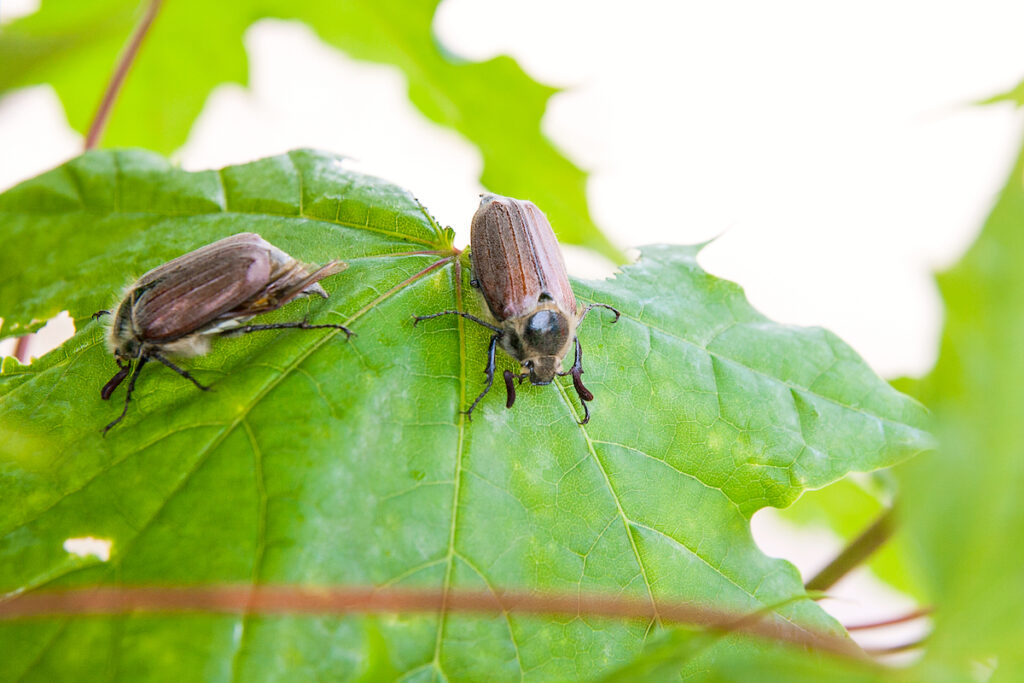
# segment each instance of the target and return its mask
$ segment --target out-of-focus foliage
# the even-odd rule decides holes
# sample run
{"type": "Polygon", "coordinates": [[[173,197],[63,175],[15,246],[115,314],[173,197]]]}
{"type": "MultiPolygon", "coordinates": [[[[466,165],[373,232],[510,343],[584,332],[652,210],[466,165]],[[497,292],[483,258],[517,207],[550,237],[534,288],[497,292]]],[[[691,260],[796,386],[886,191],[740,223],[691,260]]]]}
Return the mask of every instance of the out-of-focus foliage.
{"type": "MultiPolygon", "coordinates": [[[[458,131],[479,148],[485,162],[481,182],[493,192],[530,199],[545,208],[562,242],[586,246],[620,263],[623,254],[606,239],[590,218],[585,193],[586,175],[562,154],[541,134],[540,123],[549,99],[557,90],[533,81],[512,58],[498,57],[478,64],[461,60],[441,49],[430,27],[438,0],[313,0],[299,3],[282,0],[244,0],[224,3],[201,0],[169,0],[163,2],[114,108],[103,143],[110,146],[137,146],[168,153],[181,146],[212,89],[224,82],[246,83],[247,67],[242,41],[243,31],[260,18],[296,19],[308,23],[326,42],[359,59],[396,65],[408,79],[410,99],[429,119],[458,131]]],[[[72,127],[85,133],[116,63],[147,3],[136,0],[46,0],[38,11],[0,30],[0,92],[41,83],[52,84],[63,102],[72,127]]],[[[345,90],[344,82],[324,86],[345,90]]]]}
{"type": "MultiPolygon", "coordinates": [[[[848,477],[825,488],[807,492],[792,506],[779,511],[781,517],[800,525],[816,525],[830,529],[844,539],[853,539],[872,524],[892,502],[892,495],[877,475],[865,480],[848,477]]],[[[914,580],[915,572],[906,547],[907,538],[905,530],[897,525],[894,535],[868,559],[867,565],[877,577],[899,590],[919,599],[924,599],[919,583],[914,580]]]]}
{"type": "Polygon", "coordinates": [[[946,307],[946,321],[938,363],[932,374],[920,384],[920,397],[930,406],[941,450],[900,468],[907,536],[935,608],[935,631],[929,641],[926,663],[931,681],[946,676],[960,680],[980,663],[996,667],[996,680],[1018,680],[1024,666],[1024,528],[1024,274],[1024,156],[1022,152],[978,239],[959,264],[937,278],[946,307]]]}

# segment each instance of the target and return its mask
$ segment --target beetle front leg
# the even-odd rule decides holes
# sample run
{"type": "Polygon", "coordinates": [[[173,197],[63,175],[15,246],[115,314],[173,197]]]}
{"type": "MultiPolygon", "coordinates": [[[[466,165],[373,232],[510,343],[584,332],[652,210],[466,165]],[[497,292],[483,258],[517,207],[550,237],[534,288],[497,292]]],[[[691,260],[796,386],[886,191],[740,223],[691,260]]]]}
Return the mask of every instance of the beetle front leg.
{"type": "Polygon", "coordinates": [[[114,391],[123,381],[127,377],[131,370],[131,364],[122,362],[121,358],[114,358],[120,370],[101,388],[101,399],[108,400],[114,391]]]}
{"type": "Polygon", "coordinates": [[[516,390],[513,382],[515,375],[510,370],[506,369],[503,374],[504,381],[506,386],[507,397],[506,404],[506,408],[509,409],[514,405],[516,398],[516,390]]]}
{"type": "Polygon", "coordinates": [[[573,385],[580,399],[585,414],[583,419],[579,424],[588,424],[590,417],[590,412],[586,402],[594,400],[593,394],[584,386],[581,376],[583,374],[582,361],[583,354],[581,345],[577,337],[574,337],[574,363],[568,372],[557,373],[561,376],[571,375],[573,379],[573,385]]]}
{"type": "Polygon", "coordinates": [[[104,427],[102,433],[104,437],[109,430],[123,420],[127,412],[136,381],[142,368],[148,360],[148,356],[140,356],[137,361],[135,368],[128,383],[125,403],[121,414],[114,420],[104,427]]]}
{"type": "Polygon", "coordinates": [[[493,382],[495,367],[495,357],[496,349],[500,334],[496,333],[491,338],[488,351],[488,360],[487,365],[484,371],[487,376],[486,386],[473,402],[470,407],[465,413],[471,421],[471,414],[477,405],[490,390],[493,382]]]}
{"type": "Polygon", "coordinates": [[[506,369],[504,372],[504,380],[506,387],[507,395],[506,408],[510,408],[514,405],[516,398],[516,391],[514,381],[517,379],[520,386],[524,380],[529,377],[529,373],[515,374],[506,369]]]}

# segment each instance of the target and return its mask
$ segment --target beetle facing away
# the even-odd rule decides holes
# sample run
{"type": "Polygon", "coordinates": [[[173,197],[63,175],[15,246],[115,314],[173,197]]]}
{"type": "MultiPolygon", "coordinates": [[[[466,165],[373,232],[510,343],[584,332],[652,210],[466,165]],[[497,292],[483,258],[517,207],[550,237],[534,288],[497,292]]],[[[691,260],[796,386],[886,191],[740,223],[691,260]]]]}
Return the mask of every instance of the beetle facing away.
{"type": "Polygon", "coordinates": [[[532,202],[489,194],[483,196],[471,224],[471,256],[474,286],[479,288],[496,325],[461,311],[451,310],[416,317],[415,322],[446,315],[459,315],[493,331],[489,344],[485,387],[467,411],[468,417],[492,386],[495,369],[495,352],[498,345],[522,365],[524,372],[517,375],[506,369],[504,373],[507,395],[506,407],[511,409],[516,397],[514,381],[528,378],[533,385],[548,385],[557,376],[571,375],[584,412],[583,425],[590,421],[588,402],[594,398],[582,383],[582,349],[575,331],[592,308],[601,307],[612,311],[618,321],[619,311],[606,304],[594,303],[580,309],[570,285],[561,252],[548,220],[532,202]],[[574,363],[568,372],[561,371],[561,365],[570,348],[574,348],[574,363]]]}
{"type": "MultiPolygon", "coordinates": [[[[188,372],[167,359],[168,355],[188,357],[205,354],[209,349],[211,336],[288,328],[314,329],[335,328],[351,337],[351,331],[339,324],[310,325],[305,321],[255,325],[245,325],[253,316],[280,308],[297,297],[312,295],[329,296],[318,282],[345,269],[347,264],[334,260],[310,272],[307,267],[254,233],[241,233],[199,248],[149,271],[129,287],[113,317],[107,340],[109,350],[114,354],[119,370],[101,390],[101,397],[106,401],[130,373],[124,407],[120,415],[103,429],[104,434],[125,417],[136,381],[143,366],[151,359],[157,360],[203,390],[208,390],[188,372]]],[[[111,311],[98,311],[93,317],[108,315],[111,311]]]]}

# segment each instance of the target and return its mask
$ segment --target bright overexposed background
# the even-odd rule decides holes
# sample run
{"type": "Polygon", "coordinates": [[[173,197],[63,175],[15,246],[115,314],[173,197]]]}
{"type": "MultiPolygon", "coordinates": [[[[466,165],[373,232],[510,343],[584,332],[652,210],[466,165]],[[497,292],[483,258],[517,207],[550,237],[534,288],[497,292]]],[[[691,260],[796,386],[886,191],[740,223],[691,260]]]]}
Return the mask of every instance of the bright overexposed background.
{"type": "MultiPolygon", "coordinates": [[[[435,33],[445,49],[474,61],[510,53],[535,79],[566,88],[550,101],[543,130],[568,156],[591,173],[587,195],[597,223],[623,248],[654,242],[692,243],[717,238],[700,255],[705,269],[743,284],[754,305],[777,321],[830,328],[851,344],[884,376],[924,374],[935,360],[942,309],[931,273],[954,263],[976,234],[1019,144],[1020,119],[1009,106],[975,107],[971,102],[1010,88],[1024,75],[1021,40],[1024,6],[1019,0],[981,0],[968,4],[920,0],[825,3],[815,0],[688,2],[654,2],[444,0],[435,19],[435,33]]],[[[443,224],[454,226],[464,243],[479,191],[480,155],[464,138],[427,120],[407,101],[405,78],[392,67],[357,62],[320,43],[306,26],[263,20],[245,35],[251,66],[251,88],[226,85],[214,91],[177,160],[188,170],[238,163],[305,145],[349,155],[359,167],[410,188],[443,224]]],[[[37,86],[0,98],[0,190],[78,154],[83,140],[67,126],[59,101],[50,88],[37,86]]],[[[766,551],[791,558],[805,573],[814,570],[841,545],[824,529],[811,541],[772,515],[757,515],[754,531],[766,551]]],[[[835,589],[852,597],[825,605],[847,622],[893,615],[908,603],[861,572],[835,589]]],[[[571,272],[590,277],[611,273],[611,265],[580,249],[567,249],[571,272]]],[[[0,0],[0,22],[34,10],[32,0],[0,0]]],[[[32,348],[38,354],[72,329],[68,320],[32,348]]]]}

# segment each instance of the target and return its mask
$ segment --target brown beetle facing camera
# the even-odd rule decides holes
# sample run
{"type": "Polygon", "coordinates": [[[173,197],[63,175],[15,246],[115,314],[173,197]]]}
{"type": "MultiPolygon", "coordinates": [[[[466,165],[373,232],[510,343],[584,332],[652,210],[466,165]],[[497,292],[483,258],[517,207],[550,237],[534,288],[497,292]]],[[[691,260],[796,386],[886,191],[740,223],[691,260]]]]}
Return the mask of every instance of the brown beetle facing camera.
{"type": "Polygon", "coordinates": [[[416,317],[414,322],[445,315],[460,315],[493,331],[489,346],[485,387],[466,412],[468,416],[491,388],[495,369],[495,350],[498,345],[522,365],[524,372],[518,375],[506,370],[504,376],[507,392],[507,407],[512,407],[516,397],[514,381],[528,378],[533,385],[547,385],[557,376],[571,375],[584,410],[583,425],[589,421],[590,415],[586,402],[594,398],[582,383],[582,349],[575,330],[594,306],[614,311],[616,322],[620,312],[605,304],[595,303],[579,309],[569,282],[561,252],[551,227],[545,216],[532,202],[488,194],[483,196],[471,225],[472,284],[480,289],[487,307],[497,325],[464,312],[451,310],[416,317]],[[561,371],[561,364],[571,347],[575,350],[574,362],[569,372],[561,371]]]}

